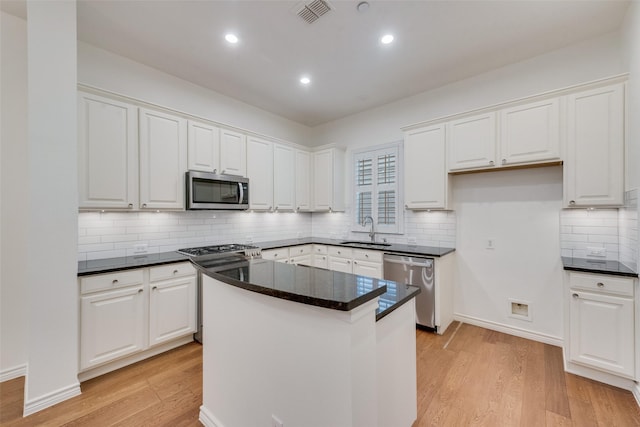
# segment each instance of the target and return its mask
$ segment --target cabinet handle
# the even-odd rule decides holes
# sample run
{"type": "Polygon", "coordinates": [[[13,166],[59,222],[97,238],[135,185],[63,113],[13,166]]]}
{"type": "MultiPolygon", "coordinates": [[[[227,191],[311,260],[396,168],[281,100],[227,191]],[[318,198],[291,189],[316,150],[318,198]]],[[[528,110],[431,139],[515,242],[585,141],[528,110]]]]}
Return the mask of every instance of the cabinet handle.
{"type": "Polygon", "coordinates": [[[148,207],[147,206],[147,204],[145,203],[141,206],[144,208],[148,207]]]}
{"type": "Polygon", "coordinates": [[[289,263],[289,260],[285,260],[284,263],[289,263]]]}
{"type": "Polygon", "coordinates": [[[357,261],[354,261],[353,264],[356,265],[358,264],[357,261]]]}
{"type": "Polygon", "coordinates": [[[323,256],[322,259],[325,260],[326,260],[326,256],[323,256]]]}
{"type": "Polygon", "coordinates": [[[367,254],[365,254],[365,257],[367,258],[370,256],[367,254]]]}
{"type": "Polygon", "coordinates": [[[299,249],[301,250],[298,252],[303,253],[303,249],[299,249]]]}
{"type": "Polygon", "coordinates": [[[408,209],[408,207],[409,209],[408,204],[406,204],[404,205],[405,209],[408,209]]]}
{"type": "Polygon", "coordinates": [[[297,206],[296,210],[299,211],[300,210],[300,206],[297,206]]]}
{"type": "Polygon", "coordinates": [[[157,286],[153,286],[152,289],[153,291],[157,290],[157,286]]]}
{"type": "Polygon", "coordinates": [[[143,291],[143,289],[139,289],[138,292],[138,293],[142,293],[143,291]]]}
{"type": "Polygon", "coordinates": [[[221,174],[225,174],[226,170],[224,168],[221,173],[221,174]]]}
{"type": "Polygon", "coordinates": [[[274,257],[275,259],[278,255],[276,252],[274,255],[274,257]]]}
{"type": "Polygon", "coordinates": [[[348,259],[347,264],[351,264],[351,261],[349,260],[348,259]]]}
{"type": "Polygon", "coordinates": [[[579,298],[579,294],[575,293],[572,294],[573,298],[579,298]]]}
{"type": "Polygon", "coordinates": [[[571,205],[575,205],[576,202],[574,200],[570,200],[572,201],[569,201],[570,206],[571,205]]]}
{"type": "Polygon", "coordinates": [[[329,205],[328,209],[331,213],[332,210],[331,205],[330,207],[329,205]]]}
{"type": "Polygon", "coordinates": [[[213,172],[213,174],[217,174],[217,169],[214,169],[213,172]]]}
{"type": "Polygon", "coordinates": [[[118,279],[114,279],[113,281],[112,279],[112,284],[117,284],[118,283],[118,279]]]}
{"type": "Polygon", "coordinates": [[[275,209],[276,212],[279,208],[279,206],[276,206],[275,209]]]}
{"type": "Polygon", "coordinates": [[[133,204],[131,203],[129,203],[128,206],[129,209],[132,209],[133,208],[133,204]]]}
{"type": "Polygon", "coordinates": [[[502,159],[502,163],[503,165],[506,164],[506,159],[502,159]]]}
{"type": "Polygon", "coordinates": [[[493,160],[489,162],[489,163],[492,167],[495,163],[493,160]]]}
{"type": "Polygon", "coordinates": [[[338,254],[341,254],[341,251],[337,251],[338,254]]]}
{"type": "Polygon", "coordinates": [[[173,269],[173,274],[177,274],[179,270],[175,269],[174,271],[173,269]]]}
{"type": "Polygon", "coordinates": [[[603,284],[605,283],[599,282],[597,284],[598,289],[599,288],[604,288],[605,285],[603,284]]]}

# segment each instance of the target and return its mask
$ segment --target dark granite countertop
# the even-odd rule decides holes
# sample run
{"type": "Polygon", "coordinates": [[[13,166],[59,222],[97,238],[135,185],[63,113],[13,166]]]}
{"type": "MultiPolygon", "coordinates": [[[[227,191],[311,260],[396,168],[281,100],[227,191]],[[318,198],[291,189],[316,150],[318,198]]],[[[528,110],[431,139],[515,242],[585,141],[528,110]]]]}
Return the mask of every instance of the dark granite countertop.
{"type": "Polygon", "coordinates": [[[229,258],[198,262],[194,261],[194,265],[204,274],[231,285],[270,296],[306,304],[343,311],[349,311],[379,296],[379,307],[376,313],[376,320],[380,319],[416,296],[421,291],[417,287],[398,284],[394,282],[318,268],[292,265],[261,259],[246,260],[230,257],[229,258]]]}
{"type": "Polygon", "coordinates": [[[625,265],[617,261],[609,260],[598,260],[581,258],[563,257],[562,258],[563,265],[565,270],[614,275],[630,277],[638,277],[638,273],[634,271],[625,265]]]}
{"type": "Polygon", "coordinates": [[[393,243],[388,246],[376,245],[368,245],[367,242],[360,243],[340,244],[344,241],[352,241],[348,239],[308,238],[302,238],[298,239],[291,239],[251,243],[263,249],[273,249],[299,245],[314,244],[319,244],[346,247],[362,249],[377,250],[385,252],[389,252],[424,256],[439,257],[446,255],[455,251],[455,248],[421,246],[417,246],[393,243]]]}
{"type": "Polygon", "coordinates": [[[164,252],[164,253],[112,258],[83,261],[78,262],[78,276],[83,276],[93,274],[98,274],[130,269],[140,268],[177,262],[188,261],[190,257],[174,252],[164,252]]]}

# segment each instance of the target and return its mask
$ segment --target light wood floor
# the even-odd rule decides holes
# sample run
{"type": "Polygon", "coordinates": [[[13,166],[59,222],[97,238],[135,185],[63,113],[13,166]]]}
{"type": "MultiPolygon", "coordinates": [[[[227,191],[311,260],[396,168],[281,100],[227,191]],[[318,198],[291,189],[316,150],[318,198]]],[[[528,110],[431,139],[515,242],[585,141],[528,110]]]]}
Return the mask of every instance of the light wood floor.
{"type": "MultiPolygon", "coordinates": [[[[417,330],[418,418],[413,427],[432,426],[608,426],[640,426],[640,412],[631,393],[563,372],[561,349],[555,347],[467,325],[454,325],[442,336],[417,330]]],[[[167,353],[81,384],[82,395],[25,418],[21,418],[23,399],[23,378],[0,383],[0,426],[199,426],[198,416],[202,395],[201,345],[192,343],[167,353]]]]}

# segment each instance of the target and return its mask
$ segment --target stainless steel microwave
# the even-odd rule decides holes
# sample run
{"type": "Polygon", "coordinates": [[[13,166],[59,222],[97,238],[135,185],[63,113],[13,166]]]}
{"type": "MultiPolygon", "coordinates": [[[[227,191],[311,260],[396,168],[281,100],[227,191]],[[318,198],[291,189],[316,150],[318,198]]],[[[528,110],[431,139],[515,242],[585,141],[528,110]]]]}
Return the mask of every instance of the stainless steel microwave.
{"type": "Polygon", "coordinates": [[[245,210],[249,208],[249,179],[243,177],[231,175],[220,175],[208,172],[192,171],[186,171],[186,208],[189,210],[245,210]]]}

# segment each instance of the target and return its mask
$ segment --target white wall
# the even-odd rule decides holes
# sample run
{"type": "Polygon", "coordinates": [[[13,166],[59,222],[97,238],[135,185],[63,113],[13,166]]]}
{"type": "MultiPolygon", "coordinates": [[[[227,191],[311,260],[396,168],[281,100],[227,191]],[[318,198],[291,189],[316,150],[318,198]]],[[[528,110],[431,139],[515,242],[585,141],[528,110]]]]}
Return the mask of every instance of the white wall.
{"type": "MultiPolygon", "coordinates": [[[[456,241],[456,315],[503,328],[520,328],[533,337],[556,343],[563,336],[561,296],[562,276],[559,239],[559,217],[562,204],[562,176],[560,168],[456,176],[453,182],[455,216],[457,220],[456,241]],[[507,298],[523,299],[532,302],[533,323],[507,317],[507,298]],[[496,238],[496,250],[488,251],[483,248],[487,238],[496,238]]],[[[400,127],[511,100],[620,74],[626,71],[621,56],[621,36],[618,32],[607,35],[507,66],[421,94],[314,128],[314,145],[333,143],[349,148],[382,144],[403,138],[400,127]]]]}
{"type": "Polygon", "coordinates": [[[24,211],[29,197],[20,186],[16,186],[16,177],[26,178],[27,152],[27,58],[26,21],[0,11],[0,33],[1,75],[1,153],[1,191],[0,254],[0,381],[24,375],[27,361],[27,332],[28,328],[27,303],[27,218],[24,211]]]}
{"type": "Polygon", "coordinates": [[[25,416],[81,393],[77,377],[78,361],[78,304],[76,246],[77,242],[77,187],[76,6],[75,1],[44,1],[27,2],[28,118],[28,167],[24,174],[28,179],[28,203],[22,211],[27,218],[28,270],[28,362],[25,389],[24,410],[25,416]]]}
{"type": "Polygon", "coordinates": [[[309,146],[310,128],[228,97],[110,52],[82,42],[78,42],[78,82],[193,115],[287,141],[309,146]]]}

